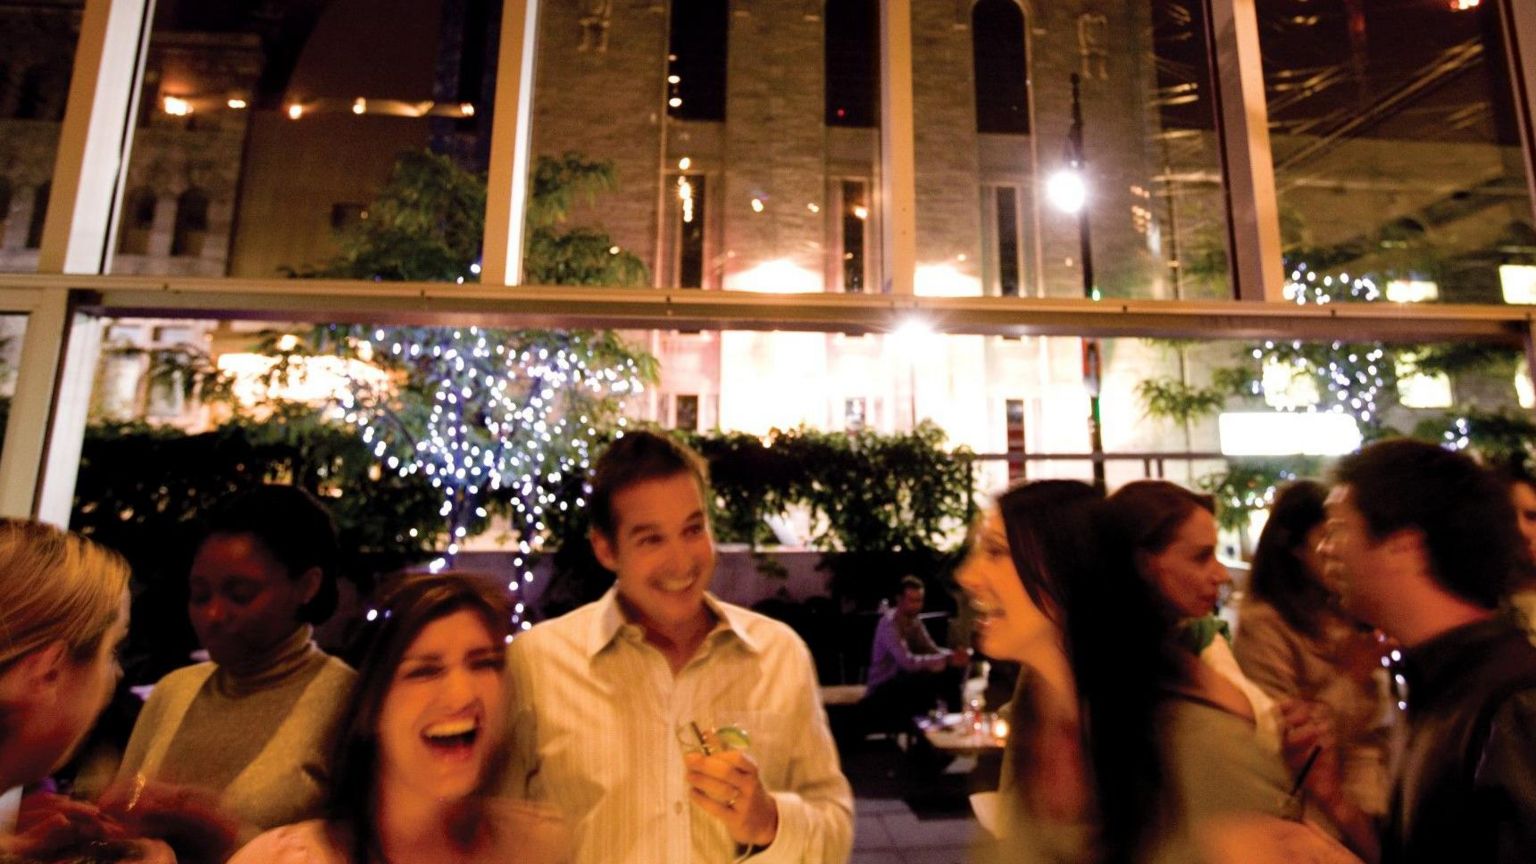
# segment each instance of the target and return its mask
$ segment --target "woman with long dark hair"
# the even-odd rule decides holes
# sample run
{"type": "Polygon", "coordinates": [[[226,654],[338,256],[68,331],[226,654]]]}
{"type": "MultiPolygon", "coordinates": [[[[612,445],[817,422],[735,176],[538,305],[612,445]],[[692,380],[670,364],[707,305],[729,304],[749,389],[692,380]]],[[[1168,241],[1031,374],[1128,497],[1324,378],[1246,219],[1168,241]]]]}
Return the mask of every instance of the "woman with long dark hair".
{"type": "MultiPolygon", "coordinates": [[[[1021,663],[1020,683],[1010,706],[1012,722],[1001,786],[1000,834],[988,860],[1016,862],[1118,862],[1220,860],[1221,843],[1252,846],[1250,860],[1286,860],[1286,851],[1262,858],[1266,846],[1296,852],[1300,861],[1316,851],[1319,861],[1351,860],[1343,849],[1309,828],[1264,816],[1262,808],[1240,799],[1231,815],[1261,814],[1252,823],[1207,824],[1209,814],[1181,799],[1186,784],[1220,778],[1220,771],[1201,773],[1211,760],[1190,766],[1168,742],[1182,739],[1178,708],[1169,709],[1170,691],[1190,678],[1193,657],[1174,635],[1176,619],[1153,582],[1139,576],[1132,547],[1106,517],[1102,495],[1087,484],[1071,481],[1042,481],[1017,484],[1000,494],[975,527],[969,555],[956,576],[979,614],[979,648],[988,655],[1021,663]]],[[[1211,758],[1218,761],[1230,754],[1218,747],[1211,758]]]]}
{"type": "MultiPolygon", "coordinates": [[[[1246,860],[1262,860],[1266,851],[1282,860],[1353,861],[1351,854],[1317,829],[1294,821],[1306,815],[1304,791],[1327,786],[1305,766],[1313,746],[1327,746],[1326,730],[1304,712],[1280,730],[1290,752],[1303,751],[1296,764],[1288,764],[1262,734],[1259,707],[1226,669],[1201,657],[1224,634],[1207,618],[1227,577],[1215,557],[1216,528],[1210,500],[1164,481],[1137,481],[1107,498],[1099,528],[1099,565],[1069,605],[1068,641],[1088,723],[1087,737],[1109,860],[1132,861],[1155,852],[1184,848],[1197,858],[1220,860],[1240,848],[1246,860]],[[1160,790],[1125,772],[1124,765],[1145,771],[1150,764],[1162,780],[1160,790]]],[[[1356,848],[1370,858],[1374,837],[1367,822],[1351,823],[1356,848]]],[[[1331,809],[1325,822],[1339,817],[1331,809]]]]}
{"type": "Polygon", "coordinates": [[[1316,701],[1328,706],[1340,747],[1343,793],[1365,812],[1377,815],[1385,812],[1388,782],[1386,764],[1388,697],[1380,677],[1383,646],[1372,629],[1342,612],[1337,586],[1328,583],[1317,548],[1324,530],[1326,486],[1303,479],[1283,487],[1276,497],[1253,557],[1248,593],[1240,607],[1238,633],[1232,650],[1248,678],[1278,700],[1300,699],[1316,701]]]}
{"type": "Polygon", "coordinates": [[[334,782],[327,800],[325,817],[272,830],[256,838],[231,859],[231,864],[380,864],[411,861],[516,862],[551,864],[564,856],[561,823],[530,805],[495,801],[485,794],[504,746],[506,682],[502,672],[510,616],[504,598],[468,575],[446,573],[408,577],[381,600],[366,640],[358,687],[347,709],[333,764],[334,782]]]}
{"type": "Polygon", "coordinates": [[[1061,627],[1066,589],[1092,561],[1092,509],[1103,495],[1087,484],[1067,479],[1019,483],[999,494],[974,527],[969,553],[955,576],[976,610],[979,649],[991,658],[1021,663],[1019,682],[1008,709],[1011,726],[1001,781],[999,860],[1083,860],[1093,847],[1094,806],[1082,752],[1077,693],[1061,627]]]}

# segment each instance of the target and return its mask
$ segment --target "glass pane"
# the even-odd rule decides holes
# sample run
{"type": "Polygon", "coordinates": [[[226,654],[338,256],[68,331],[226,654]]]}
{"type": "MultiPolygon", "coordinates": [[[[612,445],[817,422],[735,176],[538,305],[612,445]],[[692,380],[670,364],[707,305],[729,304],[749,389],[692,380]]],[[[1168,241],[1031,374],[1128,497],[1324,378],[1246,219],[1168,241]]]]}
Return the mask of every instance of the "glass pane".
{"type": "Polygon", "coordinates": [[[0,272],[35,272],[59,137],[71,76],[83,0],[68,0],[43,4],[20,0],[0,0],[0,272]]]}
{"type": "Polygon", "coordinates": [[[157,3],[116,237],[113,273],[269,277],[285,274],[434,281],[476,280],[478,274],[500,8],[499,0],[410,0],[212,4],[183,0],[157,3]]]}
{"type": "Polygon", "coordinates": [[[1187,341],[943,335],[915,321],[890,334],[735,331],[587,333],[558,331],[326,326],[125,318],[110,323],[93,394],[72,525],[129,553],[147,590],[140,601],[155,637],[135,647],[139,684],[183,661],[195,645],[182,613],[191,519],[225,495],[263,481],[293,483],[314,490],[337,515],[351,566],[343,612],[321,637],[334,641],[359,614],[373,574],[442,557],[515,586],[529,618],[565,610],[596,584],[584,552],[580,490],[587,459],[613,432],[637,421],[676,430],[717,460],[717,533],[729,549],[718,577],[721,596],[751,604],[785,589],[797,598],[863,590],[816,564],[827,551],[921,554],[933,569],[961,543],[973,502],[1019,478],[1093,478],[1089,417],[1098,411],[1108,486],[1154,476],[1212,492],[1224,502],[1224,555],[1235,560],[1250,551],[1270,489],[1288,476],[1317,476],[1334,456],[1384,434],[1412,434],[1501,458],[1529,455],[1536,444],[1530,386],[1519,351],[1458,344],[1307,343],[1222,339],[1187,341]],[[768,547],[789,573],[788,581],[759,580],[749,547],[768,547]],[[1102,358],[1097,389],[1084,372],[1090,350],[1102,358]],[[470,463],[456,459],[458,442],[480,450],[470,463]]]}
{"type": "Polygon", "coordinates": [[[1536,231],[1520,142],[1499,3],[1388,1],[1365,4],[1343,0],[1262,0],[1258,8],[1282,231],[1289,266],[1369,276],[1387,298],[1471,303],[1532,302],[1526,286],[1536,283],[1536,231]]]}
{"type": "Polygon", "coordinates": [[[913,4],[913,52],[916,136],[918,293],[933,295],[1115,296],[1170,299],[1228,297],[1225,213],[1205,36],[1204,5],[1192,0],[1147,0],[1101,11],[999,0],[963,4],[913,4]]]}
{"type": "Polygon", "coordinates": [[[691,288],[785,292],[868,291],[879,285],[875,175],[878,164],[878,76],[877,3],[872,0],[837,0],[804,8],[762,3],[747,6],[720,0],[669,0],[654,4],[546,3],[540,9],[533,140],[537,176],[594,194],[570,196],[555,209],[530,207],[530,279],[542,282],[578,281],[565,263],[610,249],[616,267],[586,272],[584,281],[691,288]]]}
{"type": "Polygon", "coordinates": [[[21,314],[0,314],[0,446],[2,446],[10,415],[10,406],[15,390],[21,355],[22,342],[24,337],[28,316],[21,314]]]}

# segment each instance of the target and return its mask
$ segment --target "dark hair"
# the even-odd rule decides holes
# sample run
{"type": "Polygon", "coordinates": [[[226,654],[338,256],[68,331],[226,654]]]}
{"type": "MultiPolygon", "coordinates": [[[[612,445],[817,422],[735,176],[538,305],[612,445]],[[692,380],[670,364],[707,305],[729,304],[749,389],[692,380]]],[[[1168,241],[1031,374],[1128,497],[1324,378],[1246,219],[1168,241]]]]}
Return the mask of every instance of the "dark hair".
{"type": "Polygon", "coordinates": [[[1492,469],[1497,477],[1501,480],[1508,489],[1517,484],[1524,484],[1536,492],[1536,476],[1521,462],[1516,459],[1500,463],[1492,469]]]}
{"type": "Polygon", "coordinates": [[[339,559],[338,532],[330,513],[312,494],[298,487],[283,485],[262,485],[224,499],[202,524],[197,546],[201,547],[213,535],[248,535],[254,538],[273,559],[285,569],[291,579],[297,579],[311,568],[320,568],[321,575],[317,593],[299,612],[300,621],[317,625],[328,619],[335,610],[338,600],[335,570],[339,559]]]}
{"type": "Polygon", "coordinates": [[[1464,454],[1452,452],[1432,444],[1406,439],[1392,439],[1374,443],[1340,460],[1335,470],[1336,481],[1351,488],[1353,505],[1359,510],[1373,539],[1379,541],[1399,530],[1412,529],[1422,535],[1432,579],[1444,589],[1483,608],[1495,608],[1519,573],[1522,557],[1514,509],[1503,483],[1464,454]]]}
{"type": "Polygon", "coordinates": [[[914,575],[908,574],[902,576],[899,582],[897,597],[901,596],[910,591],[917,591],[926,592],[926,587],[923,581],[914,575]]]}
{"type": "Polygon", "coordinates": [[[610,444],[597,461],[593,469],[588,497],[589,518],[593,527],[611,540],[618,529],[612,507],[613,496],[625,489],[642,482],[687,474],[697,482],[703,497],[708,487],[708,470],[706,461],[688,446],[665,435],[643,430],[626,432],[610,444]]]}
{"type": "Polygon", "coordinates": [[[1128,483],[1107,498],[1107,514],[1122,539],[1129,541],[1136,551],[1155,554],[1164,551],[1172,542],[1182,524],[1199,509],[1215,515],[1215,502],[1211,496],[1194,492],[1170,482],[1161,480],[1142,480],[1128,483]]]}
{"type": "MultiPolygon", "coordinates": [[[[1161,686],[1177,674],[1155,590],[1133,570],[1128,546],[1107,535],[1103,494],[1090,484],[1068,480],[1047,480],[1016,484],[997,497],[1014,565],[1030,598],[1062,628],[1078,694],[1081,734],[1101,829],[1097,840],[1104,862],[1139,861],[1164,824],[1162,755],[1154,729],[1161,686]]],[[[1029,736],[1034,719],[1022,688],[1015,701],[1015,736],[1029,736]]],[[[1028,783],[1029,764],[1016,762],[1022,783],[1028,783]]],[[[1015,760],[1028,759],[1026,747],[1013,750],[1015,760]]]]}
{"type": "Polygon", "coordinates": [[[1137,552],[1167,546],[1173,531],[1163,540],[1129,515],[1142,512],[1138,506],[1159,499],[1187,505],[1172,523],[1175,527],[1200,505],[1193,493],[1171,494],[1173,484],[1135,485],[1135,508],[1116,510],[1113,496],[1095,511],[1093,566],[1080,570],[1076,579],[1062,582],[1067,644],[1081,708],[1081,728],[1098,809],[1100,861],[1121,864],[1142,860],[1167,829],[1178,805],[1172,796],[1164,794],[1164,756],[1159,739],[1157,710],[1166,687],[1183,676],[1182,651],[1170,637],[1174,619],[1155,585],[1141,576],[1136,565],[1137,552]]]}
{"type": "Polygon", "coordinates": [[[1093,558],[1093,508],[1103,500],[1102,493],[1089,484],[1074,480],[1041,480],[1016,483],[997,496],[996,501],[1001,514],[1012,560],[1027,593],[1036,606],[1060,625],[1056,618],[1064,609],[1063,583],[1072,581],[1085,566],[1091,566],[1093,558]]]}
{"type": "Polygon", "coordinates": [[[1319,574],[1309,573],[1303,555],[1308,534],[1326,519],[1324,504],[1328,489],[1320,483],[1310,480],[1297,480],[1282,487],[1275,498],[1252,560],[1249,587],[1252,596],[1273,606],[1285,621],[1296,630],[1311,637],[1320,635],[1318,613],[1331,601],[1331,592],[1318,580],[1319,574]]]}
{"type": "Polygon", "coordinates": [[[375,859],[375,795],[379,772],[379,748],[377,730],[382,707],[404,654],[424,628],[432,622],[464,609],[477,613],[498,645],[509,633],[510,612],[505,596],[491,587],[490,580],[459,572],[407,575],[382,595],[367,628],[358,636],[362,644],[357,682],[342,722],[331,765],[332,786],[327,796],[326,813],[334,831],[350,835],[354,848],[353,861],[366,861],[375,859]]]}

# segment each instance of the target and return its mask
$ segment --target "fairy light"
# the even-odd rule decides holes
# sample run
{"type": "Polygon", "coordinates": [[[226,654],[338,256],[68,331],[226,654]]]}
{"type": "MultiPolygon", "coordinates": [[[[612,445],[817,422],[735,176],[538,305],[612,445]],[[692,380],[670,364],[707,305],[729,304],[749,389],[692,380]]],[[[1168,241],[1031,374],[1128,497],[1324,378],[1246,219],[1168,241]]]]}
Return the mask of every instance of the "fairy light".
{"type": "MultiPolygon", "coordinates": [[[[367,349],[391,365],[412,367],[426,387],[429,408],[423,421],[407,423],[392,406],[397,398],[389,384],[353,379],[340,398],[336,413],[355,428],[382,468],[402,477],[422,475],[441,496],[438,512],[446,527],[447,554],[428,565],[435,572],[450,566],[475,523],[489,516],[486,504],[493,493],[510,498],[511,525],[519,553],[508,589],[517,593],[534,580],[533,567],[548,530],[546,515],[550,508],[567,509],[565,483],[588,472],[600,423],[592,421],[617,416],[621,425],[627,399],[645,393],[641,370],[633,359],[607,350],[586,334],[551,331],[516,333],[468,328],[379,328],[357,340],[357,350],[367,349]]],[[[523,604],[516,604],[512,619],[514,633],[526,629],[523,604]]]]}

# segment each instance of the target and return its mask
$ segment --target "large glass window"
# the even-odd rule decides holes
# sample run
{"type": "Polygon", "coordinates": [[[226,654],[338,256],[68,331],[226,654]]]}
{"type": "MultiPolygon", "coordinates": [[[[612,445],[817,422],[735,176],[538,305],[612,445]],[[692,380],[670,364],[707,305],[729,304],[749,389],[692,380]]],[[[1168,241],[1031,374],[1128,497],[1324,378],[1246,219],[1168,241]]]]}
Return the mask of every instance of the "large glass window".
{"type": "Polygon", "coordinates": [[[1497,2],[1432,3],[1401,0],[1377,2],[1265,0],[1258,5],[1281,226],[1288,263],[1371,276],[1391,294],[1395,283],[1414,283],[1416,299],[1479,303],[1524,302],[1512,288],[1536,258],[1530,194],[1506,52],[1508,44],[1497,2]]]}
{"type": "Polygon", "coordinates": [[[35,3],[18,0],[0,0],[0,272],[35,272],[51,180],[77,39],[82,2],[35,3]]]}
{"type": "Polygon", "coordinates": [[[145,64],[139,122],[134,130],[114,272],[209,276],[272,277],[290,273],[365,279],[474,280],[477,274],[499,22],[499,0],[340,0],[328,3],[215,4],[171,0],[157,3],[145,64]],[[335,207],[355,205],[360,219],[336,221],[335,207]],[[363,258],[359,248],[389,245],[390,255],[363,258]]]}
{"type": "Polygon", "coordinates": [[[1023,4],[1013,0],[987,0],[973,4],[913,4],[913,45],[917,228],[917,293],[933,295],[1107,296],[1170,299],[1230,296],[1226,265],[1227,230],[1202,3],[1191,0],[1147,0],[1110,9],[1077,4],[1023,4]]]}
{"type": "Polygon", "coordinates": [[[10,415],[10,403],[14,394],[19,367],[21,346],[29,316],[18,314],[0,314],[0,444],[2,446],[10,415]]]}
{"type": "Polygon", "coordinates": [[[674,0],[662,5],[547,3],[540,5],[532,132],[534,195],[554,191],[529,207],[530,271],[541,281],[569,279],[568,261],[608,258],[609,267],[589,267],[583,280],[612,284],[776,292],[868,291],[877,284],[879,196],[871,180],[879,174],[877,4],[871,0],[841,0],[790,11],[775,4],[729,4],[716,0],[674,0]],[[854,207],[865,216],[856,225],[848,220],[854,207]]]}
{"type": "Polygon", "coordinates": [[[722,121],[726,119],[726,81],[729,40],[729,14],[727,0],[671,0],[668,68],[668,114],[672,117],[691,120],[722,121]]]}

